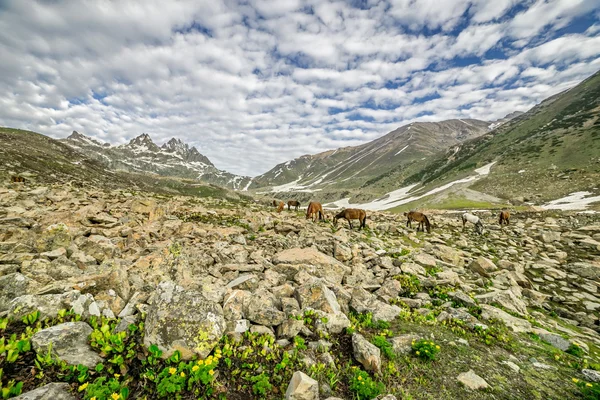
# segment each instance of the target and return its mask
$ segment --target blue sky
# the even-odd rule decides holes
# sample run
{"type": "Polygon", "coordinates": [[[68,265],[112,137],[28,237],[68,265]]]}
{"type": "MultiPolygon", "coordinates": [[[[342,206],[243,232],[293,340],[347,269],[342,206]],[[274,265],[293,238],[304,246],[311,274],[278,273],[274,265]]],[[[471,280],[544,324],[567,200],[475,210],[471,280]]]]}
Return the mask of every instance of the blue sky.
{"type": "Polygon", "coordinates": [[[2,0],[0,8],[0,125],[33,130],[56,137],[65,137],[73,130],[118,145],[144,132],[150,134],[158,145],[175,136],[195,146],[219,168],[242,175],[258,175],[280,163],[301,155],[368,142],[408,122],[466,118],[494,120],[516,110],[525,111],[548,96],[571,87],[600,69],[600,3],[596,0],[548,0],[544,1],[484,0],[302,0],[118,1],[36,1],[2,0]]]}

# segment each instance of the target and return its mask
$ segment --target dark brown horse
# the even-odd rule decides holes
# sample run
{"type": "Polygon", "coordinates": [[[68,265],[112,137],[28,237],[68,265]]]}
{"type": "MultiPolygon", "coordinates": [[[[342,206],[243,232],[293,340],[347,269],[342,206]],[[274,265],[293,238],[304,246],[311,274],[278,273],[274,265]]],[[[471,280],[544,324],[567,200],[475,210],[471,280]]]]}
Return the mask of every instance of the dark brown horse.
{"type": "Polygon", "coordinates": [[[406,227],[412,227],[411,222],[415,221],[419,223],[417,230],[418,232],[420,227],[422,232],[426,228],[428,233],[432,232],[431,231],[431,225],[429,220],[426,215],[420,212],[412,211],[403,214],[407,217],[406,227]]]}
{"type": "Polygon", "coordinates": [[[306,219],[312,218],[313,222],[314,222],[316,218],[317,216],[319,220],[323,220],[324,214],[323,209],[321,204],[317,202],[310,202],[308,206],[306,215],[306,219]]]}
{"type": "Polygon", "coordinates": [[[502,210],[499,215],[499,223],[501,226],[505,223],[507,225],[509,225],[510,216],[510,212],[505,210],[502,210]]]}
{"type": "Polygon", "coordinates": [[[349,224],[349,229],[353,229],[351,220],[355,219],[359,220],[360,226],[359,224],[359,229],[366,227],[366,220],[367,216],[365,211],[361,209],[346,209],[335,215],[333,220],[334,226],[337,226],[337,220],[342,218],[347,220],[349,224]]]}
{"type": "Polygon", "coordinates": [[[295,211],[298,211],[298,209],[300,206],[300,202],[299,202],[295,200],[291,200],[287,202],[288,207],[288,211],[289,211],[291,207],[295,207],[295,211]]]}

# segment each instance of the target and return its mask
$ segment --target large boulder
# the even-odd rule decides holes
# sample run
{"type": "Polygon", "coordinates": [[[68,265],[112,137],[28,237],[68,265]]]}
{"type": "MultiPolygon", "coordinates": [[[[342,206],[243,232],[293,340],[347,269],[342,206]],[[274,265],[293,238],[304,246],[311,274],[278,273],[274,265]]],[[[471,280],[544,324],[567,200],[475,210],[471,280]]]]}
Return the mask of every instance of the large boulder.
{"type": "Polygon", "coordinates": [[[335,295],[321,280],[314,280],[316,281],[306,283],[296,289],[296,297],[302,309],[309,308],[323,311],[327,313],[338,313],[342,311],[335,295]]]}
{"type": "Polygon", "coordinates": [[[527,320],[515,317],[502,310],[487,304],[480,305],[482,311],[481,314],[481,319],[490,321],[491,320],[499,320],[503,322],[508,328],[517,333],[525,332],[529,332],[532,328],[531,323],[527,320]]]}
{"type": "Polygon", "coordinates": [[[293,375],[285,394],[285,400],[319,400],[319,382],[300,371],[296,371],[293,375]]]}
{"type": "Polygon", "coordinates": [[[475,299],[481,304],[491,304],[495,303],[512,312],[524,315],[528,314],[526,305],[521,298],[521,294],[519,290],[514,288],[511,288],[507,290],[497,290],[484,294],[475,296],[475,299]]]}
{"type": "Polygon", "coordinates": [[[278,308],[279,302],[272,293],[264,289],[260,289],[250,296],[248,298],[244,304],[243,312],[247,319],[257,324],[268,326],[275,326],[279,325],[285,321],[286,317],[285,313],[278,308]]]}
{"type": "Polygon", "coordinates": [[[380,349],[371,343],[358,333],[354,333],[352,336],[353,353],[357,361],[361,363],[366,370],[376,373],[380,373],[381,369],[381,360],[380,349]]]}
{"type": "Polygon", "coordinates": [[[30,391],[24,393],[19,396],[13,398],[13,400],[74,400],[78,399],[69,391],[70,387],[71,386],[67,383],[51,383],[30,391]]]}
{"type": "Polygon", "coordinates": [[[293,265],[304,264],[313,266],[314,270],[308,272],[313,275],[324,279],[333,284],[340,284],[345,274],[349,273],[350,269],[339,261],[332,257],[324,254],[312,247],[310,248],[298,248],[288,249],[276,254],[272,260],[273,264],[288,264],[293,265]]]}
{"type": "Polygon", "coordinates": [[[474,390],[486,389],[489,388],[489,384],[482,378],[476,374],[475,374],[473,370],[469,370],[468,372],[462,373],[457,377],[457,380],[469,389],[474,390]]]}
{"type": "Polygon", "coordinates": [[[25,295],[14,298],[9,304],[9,314],[15,318],[20,318],[32,312],[39,310],[40,312],[40,318],[53,318],[57,316],[59,311],[63,309],[70,310],[73,308],[73,304],[81,297],[81,293],[78,291],[70,291],[65,293],[59,294],[33,295],[25,295]]]}
{"type": "Polygon", "coordinates": [[[201,358],[206,358],[225,332],[226,325],[221,305],[208,300],[200,292],[187,291],[170,281],[164,281],[159,284],[149,306],[146,320],[144,342],[145,346],[156,345],[163,351],[163,357],[170,357],[176,350],[180,351],[183,359],[190,359],[195,353],[201,358]]]}
{"type": "Polygon", "coordinates": [[[0,278],[0,311],[4,311],[8,309],[12,300],[18,296],[31,293],[32,289],[36,286],[34,281],[20,273],[12,273],[1,277],[0,278]]]}
{"type": "Polygon", "coordinates": [[[487,258],[483,257],[478,257],[470,263],[469,268],[470,270],[479,274],[485,277],[488,277],[499,268],[495,265],[492,261],[487,258]]]}
{"type": "Polygon", "coordinates": [[[569,264],[565,266],[566,269],[584,278],[588,279],[592,279],[596,280],[596,279],[600,278],[600,265],[596,264],[589,263],[583,262],[579,262],[575,263],[569,264]]]}
{"type": "Polygon", "coordinates": [[[115,257],[119,252],[118,248],[115,246],[109,238],[99,235],[92,235],[80,246],[80,250],[86,254],[93,257],[96,261],[100,263],[107,259],[115,257]]]}
{"type": "Polygon", "coordinates": [[[94,352],[88,343],[89,337],[93,330],[86,322],[67,322],[39,331],[32,336],[31,342],[34,350],[38,353],[44,355],[50,350],[53,355],[69,364],[74,365],[81,364],[89,368],[93,368],[99,363],[105,360],[94,352]]]}
{"type": "Polygon", "coordinates": [[[441,260],[454,266],[460,268],[464,266],[463,252],[455,249],[451,247],[443,245],[437,245],[433,251],[434,255],[441,260]]]}

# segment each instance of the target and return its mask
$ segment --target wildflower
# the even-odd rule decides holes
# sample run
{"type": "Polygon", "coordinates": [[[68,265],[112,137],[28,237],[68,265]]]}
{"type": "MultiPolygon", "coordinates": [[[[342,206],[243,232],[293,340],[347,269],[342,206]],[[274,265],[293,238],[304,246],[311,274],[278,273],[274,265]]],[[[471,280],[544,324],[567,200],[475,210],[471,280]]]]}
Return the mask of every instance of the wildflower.
{"type": "Polygon", "coordinates": [[[420,351],[416,351],[416,355],[420,355],[420,351]]]}
{"type": "Polygon", "coordinates": [[[578,383],[579,381],[579,379],[575,378],[574,378],[571,380],[575,383],[578,383]]]}
{"type": "Polygon", "coordinates": [[[120,394],[114,393],[112,393],[111,398],[111,399],[116,400],[120,399],[121,398],[120,394]]]}
{"type": "Polygon", "coordinates": [[[210,369],[212,370],[209,370],[209,373],[211,376],[214,375],[215,371],[214,373],[214,370],[210,369]]]}
{"type": "Polygon", "coordinates": [[[80,392],[84,390],[88,387],[88,382],[85,383],[80,386],[79,385],[78,391],[80,392]]]}
{"type": "Polygon", "coordinates": [[[199,370],[199,367],[196,365],[195,364],[192,368],[192,371],[195,372],[199,370]]]}
{"type": "Polygon", "coordinates": [[[181,372],[180,375],[181,377],[185,377],[186,376],[184,372],[181,372]]]}
{"type": "Polygon", "coordinates": [[[586,383],[587,388],[588,387],[592,387],[592,384],[590,383],[586,383]]]}
{"type": "Polygon", "coordinates": [[[358,379],[359,381],[363,379],[362,378],[361,376],[358,376],[358,379]]]}
{"type": "Polygon", "coordinates": [[[439,345],[438,345],[436,345],[436,349],[438,349],[439,351],[440,347],[439,345]]]}
{"type": "Polygon", "coordinates": [[[90,399],[91,400],[96,400],[96,397],[95,396],[90,399]]]}
{"type": "Polygon", "coordinates": [[[117,380],[120,376],[120,374],[116,373],[115,372],[114,376],[117,380]]]}
{"type": "Polygon", "coordinates": [[[198,360],[197,364],[199,365],[203,365],[204,363],[204,361],[202,360],[198,360]]]}
{"type": "Polygon", "coordinates": [[[170,369],[169,367],[169,372],[171,375],[175,374],[177,370],[175,369],[177,368],[172,367],[170,369]]]}

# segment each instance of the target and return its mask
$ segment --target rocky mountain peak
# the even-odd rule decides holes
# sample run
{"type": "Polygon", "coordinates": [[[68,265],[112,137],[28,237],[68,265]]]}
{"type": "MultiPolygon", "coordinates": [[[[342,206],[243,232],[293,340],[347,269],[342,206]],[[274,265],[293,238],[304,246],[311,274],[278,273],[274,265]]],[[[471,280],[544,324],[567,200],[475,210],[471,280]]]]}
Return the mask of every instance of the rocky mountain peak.
{"type": "Polygon", "coordinates": [[[209,159],[200,153],[195,147],[191,147],[186,143],[176,138],[172,138],[166,143],[161,146],[162,150],[167,152],[174,153],[180,156],[183,160],[191,162],[201,162],[208,165],[213,166],[209,159]]]}
{"type": "Polygon", "coordinates": [[[147,133],[144,133],[134,138],[128,143],[127,147],[134,148],[138,150],[146,150],[155,152],[160,151],[159,147],[153,142],[151,138],[147,133]]]}

